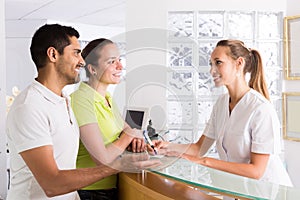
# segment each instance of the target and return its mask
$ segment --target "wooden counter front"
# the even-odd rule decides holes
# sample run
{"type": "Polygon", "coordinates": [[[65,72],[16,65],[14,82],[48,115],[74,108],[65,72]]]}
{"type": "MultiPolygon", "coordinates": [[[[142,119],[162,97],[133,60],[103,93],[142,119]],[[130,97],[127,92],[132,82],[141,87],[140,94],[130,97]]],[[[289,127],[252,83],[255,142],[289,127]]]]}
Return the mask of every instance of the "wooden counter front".
{"type": "Polygon", "coordinates": [[[182,182],[167,178],[157,174],[149,172],[139,173],[119,173],[119,200],[131,200],[135,199],[144,200],[157,200],[186,199],[209,200],[219,200],[219,198],[212,196],[208,195],[207,192],[204,192],[199,189],[182,182]]]}

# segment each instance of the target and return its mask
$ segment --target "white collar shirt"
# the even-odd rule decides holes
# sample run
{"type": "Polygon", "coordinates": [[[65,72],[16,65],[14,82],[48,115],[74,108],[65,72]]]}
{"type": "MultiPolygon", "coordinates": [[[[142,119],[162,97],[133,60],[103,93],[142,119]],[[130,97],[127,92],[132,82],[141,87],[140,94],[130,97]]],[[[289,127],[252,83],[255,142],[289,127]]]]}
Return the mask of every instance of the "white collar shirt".
{"type": "Polygon", "coordinates": [[[232,162],[245,163],[250,163],[251,152],[261,154],[270,154],[269,162],[264,176],[262,179],[277,183],[277,179],[284,179],[281,184],[291,185],[289,178],[280,160],[279,155],[282,152],[281,147],[281,143],[280,124],[276,112],[271,103],[255,90],[252,89],[244,95],[234,108],[230,114],[229,109],[229,95],[225,94],[220,97],[215,104],[209,121],[204,131],[204,135],[215,140],[216,142],[216,147],[221,160],[232,162]],[[274,162],[279,162],[278,164],[283,167],[272,167],[274,162]],[[277,177],[276,173],[279,173],[285,177],[277,177]]]}
{"type": "Polygon", "coordinates": [[[25,200],[46,199],[76,199],[77,194],[74,192],[52,198],[47,197],[20,155],[19,153],[34,148],[49,145],[53,145],[54,157],[59,169],[76,169],[76,159],[79,143],[79,131],[78,126],[70,105],[70,100],[68,96],[58,96],[47,88],[35,80],[33,83],[17,96],[7,118],[7,124],[6,129],[10,151],[10,163],[11,181],[10,188],[7,199],[21,199],[25,200]]]}

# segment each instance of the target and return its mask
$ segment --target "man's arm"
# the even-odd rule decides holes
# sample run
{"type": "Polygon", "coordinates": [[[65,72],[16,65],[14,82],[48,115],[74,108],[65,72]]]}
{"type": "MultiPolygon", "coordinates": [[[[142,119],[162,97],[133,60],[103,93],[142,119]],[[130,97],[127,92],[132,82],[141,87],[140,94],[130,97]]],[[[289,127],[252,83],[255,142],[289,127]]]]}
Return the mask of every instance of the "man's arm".
{"type": "Polygon", "coordinates": [[[101,179],[111,175],[120,172],[117,170],[104,165],[101,165],[94,168],[87,168],[64,170],[60,170],[57,165],[54,159],[53,154],[53,150],[52,146],[44,146],[32,149],[20,153],[25,162],[44,191],[47,196],[50,197],[67,193],[74,191],[91,184],[101,179]]]}
{"type": "Polygon", "coordinates": [[[158,160],[149,159],[149,155],[145,154],[133,154],[127,155],[120,157],[110,164],[110,166],[102,165],[92,168],[85,168],[65,170],[59,170],[53,155],[53,150],[52,146],[43,146],[37,148],[31,149],[20,153],[22,157],[44,191],[47,196],[51,197],[71,192],[77,190],[93,183],[110,175],[118,173],[119,171],[134,172],[140,172],[144,169],[157,167],[162,163],[158,160]]]}

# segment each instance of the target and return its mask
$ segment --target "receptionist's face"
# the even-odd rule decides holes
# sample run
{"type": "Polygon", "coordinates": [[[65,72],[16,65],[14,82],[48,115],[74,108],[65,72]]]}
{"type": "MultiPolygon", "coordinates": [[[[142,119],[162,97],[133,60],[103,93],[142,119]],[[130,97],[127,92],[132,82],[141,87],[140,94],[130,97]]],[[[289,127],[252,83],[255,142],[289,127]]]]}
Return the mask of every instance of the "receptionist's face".
{"type": "Polygon", "coordinates": [[[211,55],[210,62],[211,67],[210,72],[213,78],[216,87],[222,86],[225,85],[231,85],[235,81],[237,72],[236,71],[236,61],[231,58],[228,53],[229,51],[229,47],[219,46],[214,49],[214,50],[211,55]]]}

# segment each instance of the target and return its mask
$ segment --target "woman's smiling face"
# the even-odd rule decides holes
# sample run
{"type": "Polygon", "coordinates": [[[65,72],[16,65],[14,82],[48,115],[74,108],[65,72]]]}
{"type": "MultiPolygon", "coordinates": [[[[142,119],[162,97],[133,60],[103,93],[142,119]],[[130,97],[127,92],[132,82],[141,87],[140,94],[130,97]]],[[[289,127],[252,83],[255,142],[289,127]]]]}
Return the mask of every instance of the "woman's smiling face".
{"type": "Polygon", "coordinates": [[[217,46],[214,50],[211,55],[210,61],[211,69],[210,67],[210,72],[212,76],[216,87],[222,86],[224,85],[226,86],[232,84],[236,77],[237,72],[236,61],[231,58],[227,52],[229,52],[229,47],[221,46],[217,46]]]}
{"type": "Polygon", "coordinates": [[[121,63],[119,50],[115,44],[108,44],[103,47],[99,53],[101,55],[98,61],[97,74],[101,74],[100,82],[107,84],[118,84],[120,81],[123,67],[121,63]]]}

